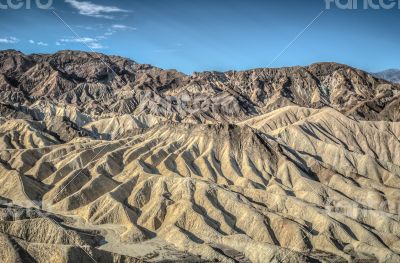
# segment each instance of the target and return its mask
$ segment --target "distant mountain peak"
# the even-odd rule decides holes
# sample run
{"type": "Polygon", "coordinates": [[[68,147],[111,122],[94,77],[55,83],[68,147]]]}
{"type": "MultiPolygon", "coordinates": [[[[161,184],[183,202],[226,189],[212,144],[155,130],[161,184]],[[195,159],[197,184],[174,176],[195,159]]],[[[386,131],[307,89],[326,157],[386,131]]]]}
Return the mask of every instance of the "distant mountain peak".
{"type": "Polygon", "coordinates": [[[390,69],[380,72],[373,74],[378,77],[394,83],[399,83],[400,85],[400,69],[390,69]]]}
{"type": "Polygon", "coordinates": [[[125,114],[144,112],[168,118],[192,118],[199,122],[227,121],[232,122],[275,110],[285,106],[294,105],[314,108],[331,107],[343,113],[362,119],[397,120],[391,113],[394,108],[398,86],[392,86],[387,82],[361,70],[345,65],[332,62],[315,63],[309,66],[302,66],[279,68],[262,68],[239,71],[217,72],[199,72],[190,76],[174,70],[165,70],[148,65],[140,64],[122,57],[89,52],[65,50],[52,54],[38,54],[26,55],[13,49],[0,52],[0,74],[5,76],[0,84],[2,103],[7,104],[21,103],[30,104],[42,98],[53,103],[71,104],[88,114],[95,112],[125,114]]]}

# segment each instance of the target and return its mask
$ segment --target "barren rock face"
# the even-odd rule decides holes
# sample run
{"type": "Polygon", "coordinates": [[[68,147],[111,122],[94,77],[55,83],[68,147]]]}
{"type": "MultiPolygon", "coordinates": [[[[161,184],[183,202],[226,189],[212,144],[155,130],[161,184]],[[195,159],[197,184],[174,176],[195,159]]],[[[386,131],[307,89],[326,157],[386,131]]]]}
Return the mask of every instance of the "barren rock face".
{"type": "Polygon", "coordinates": [[[253,70],[240,72],[212,72],[196,73],[191,76],[136,63],[125,58],[67,50],[51,55],[25,55],[16,51],[2,51],[0,57],[0,257],[9,262],[106,262],[400,262],[400,227],[399,214],[400,156],[399,93],[400,87],[348,66],[331,63],[322,63],[304,67],[253,70]]]}
{"type": "Polygon", "coordinates": [[[109,113],[118,114],[150,114],[171,119],[188,120],[199,122],[233,122],[286,106],[293,105],[315,108],[330,106],[346,115],[354,116],[360,119],[398,121],[393,104],[397,105],[400,87],[348,66],[331,63],[322,63],[309,66],[277,69],[260,69],[238,72],[212,72],[196,73],[190,76],[171,70],[163,70],[147,65],[141,65],[127,59],[99,54],[74,51],[64,51],[51,55],[32,55],[28,56],[16,51],[1,51],[0,56],[0,76],[1,100],[3,104],[17,103],[30,106],[43,100],[53,104],[65,104],[74,105],[82,113],[98,115],[109,113]]]}

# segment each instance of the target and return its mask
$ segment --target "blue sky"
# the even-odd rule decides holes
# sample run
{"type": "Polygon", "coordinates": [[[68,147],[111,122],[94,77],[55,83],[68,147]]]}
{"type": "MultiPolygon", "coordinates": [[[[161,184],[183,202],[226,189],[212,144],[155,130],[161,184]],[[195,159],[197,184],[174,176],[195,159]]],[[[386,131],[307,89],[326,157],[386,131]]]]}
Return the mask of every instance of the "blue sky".
{"type": "MultiPolygon", "coordinates": [[[[51,9],[43,10],[35,7],[35,0],[25,0],[32,2],[32,9],[0,10],[0,49],[16,49],[28,53],[51,53],[65,49],[84,50],[126,56],[140,63],[152,64],[162,68],[175,69],[189,74],[194,71],[215,70],[219,71],[248,69],[268,66],[275,67],[299,65],[307,65],[315,62],[330,61],[348,64],[372,72],[393,68],[400,68],[400,11],[397,7],[390,10],[342,10],[335,7],[323,12],[296,41],[289,45],[310,22],[325,9],[325,0],[282,0],[278,1],[258,0],[115,0],[111,1],[55,0],[51,9]]],[[[0,0],[3,5],[8,0],[0,0]]]]}

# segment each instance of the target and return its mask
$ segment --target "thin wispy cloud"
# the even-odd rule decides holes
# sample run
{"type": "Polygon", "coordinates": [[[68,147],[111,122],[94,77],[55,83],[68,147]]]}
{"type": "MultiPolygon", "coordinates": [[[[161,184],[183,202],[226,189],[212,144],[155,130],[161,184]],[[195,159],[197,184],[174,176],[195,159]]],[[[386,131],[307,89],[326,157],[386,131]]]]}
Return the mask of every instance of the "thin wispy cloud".
{"type": "Polygon", "coordinates": [[[44,42],[37,42],[37,45],[42,46],[48,46],[48,44],[44,42]]]}
{"type": "Polygon", "coordinates": [[[81,43],[92,49],[104,49],[108,47],[104,46],[100,41],[108,39],[112,36],[118,32],[122,32],[136,30],[136,28],[128,25],[122,24],[113,24],[109,25],[99,24],[94,25],[75,25],[75,27],[90,31],[101,31],[105,32],[97,36],[77,37],[65,37],[57,40],[56,46],[64,46],[73,43],[81,43]]]}
{"type": "Polygon", "coordinates": [[[27,41],[31,44],[35,45],[35,44],[39,46],[48,46],[48,43],[43,42],[41,41],[37,42],[33,40],[32,40],[27,41]]]}
{"type": "Polygon", "coordinates": [[[93,38],[86,37],[83,37],[79,38],[66,38],[60,39],[61,42],[72,43],[83,43],[96,42],[97,40],[93,38]]]}
{"type": "Polygon", "coordinates": [[[95,38],[85,37],[81,37],[79,38],[64,38],[59,40],[56,44],[63,45],[63,43],[80,43],[84,44],[93,49],[102,49],[106,47],[97,41],[99,40],[95,38]]]}
{"type": "Polygon", "coordinates": [[[110,28],[117,30],[136,30],[136,28],[134,27],[129,26],[121,24],[115,24],[110,28]]]}
{"type": "Polygon", "coordinates": [[[3,37],[5,38],[0,38],[0,43],[5,44],[14,44],[19,42],[19,40],[17,38],[13,37],[3,37]]]}
{"type": "Polygon", "coordinates": [[[107,38],[113,35],[119,31],[126,31],[137,30],[135,29],[137,28],[126,25],[120,24],[115,24],[111,26],[110,26],[105,33],[101,36],[98,37],[101,38],[107,38]]]}
{"type": "Polygon", "coordinates": [[[112,6],[108,6],[96,4],[93,3],[88,1],[66,0],[64,1],[69,4],[79,12],[79,14],[87,16],[99,18],[113,19],[116,18],[110,14],[117,13],[128,13],[131,11],[112,6]]]}
{"type": "Polygon", "coordinates": [[[101,36],[97,36],[96,39],[101,40],[107,39],[107,37],[103,35],[99,35],[101,36]]]}
{"type": "Polygon", "coordinates": [[[91,26],[79,25],[75,27],[77,27],[78,28],[88,30],[95,30],[95,27],[91,26]]]}
{"type": "Polygon", "coordinates": [[[86,44],[92,49],[102,49],[107,48],[100,43],[96,42],[90,42],[86,44]]]}

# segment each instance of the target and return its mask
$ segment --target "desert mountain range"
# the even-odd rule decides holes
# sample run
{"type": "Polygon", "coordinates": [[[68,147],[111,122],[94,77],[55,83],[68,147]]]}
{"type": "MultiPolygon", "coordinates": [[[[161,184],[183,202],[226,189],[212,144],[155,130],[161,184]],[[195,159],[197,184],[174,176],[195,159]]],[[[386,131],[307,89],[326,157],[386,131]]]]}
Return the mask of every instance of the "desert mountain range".
{"type": "Polygon", "coordinates": [[[400,83],[400,70],[398,69],[389,69],[375,74],[375,76],[379,77],[392,82],[395,83],[400,83]]]}
{"type": "Polygon", "coordinates": [[[121,57],[75,51],[27,55],[14,50],[0,51],[0,257],[6,262],[303,262],[400,262],[400,122],[400,86],[349,66],[333,63],[319,63],[304,67],[185,74],[138,63],[121,57]]]}

